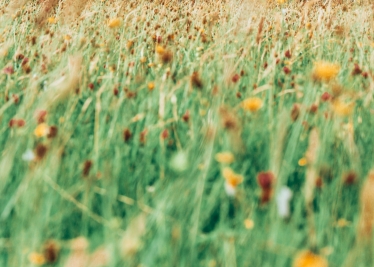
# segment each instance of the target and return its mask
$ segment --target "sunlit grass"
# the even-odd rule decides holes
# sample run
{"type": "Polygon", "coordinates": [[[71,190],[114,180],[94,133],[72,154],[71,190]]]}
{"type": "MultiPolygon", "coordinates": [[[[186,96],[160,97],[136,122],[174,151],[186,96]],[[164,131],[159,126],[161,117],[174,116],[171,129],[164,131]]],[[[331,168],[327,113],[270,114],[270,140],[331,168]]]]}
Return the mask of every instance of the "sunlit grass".
{"type": "Polygon", "coordinates": [[[295,1],[148,1],[66,1],[62,4],[51,0],[45,2],[16,0],[1,3],[0,36],[0,266],[260,266],[314,266],[372,266],[372,232],[374,217],[372,186],[373,109],[374,29],[373,8],[370,2],[328,1],[324,5],[317,1],[302,3],[295,1]]]}

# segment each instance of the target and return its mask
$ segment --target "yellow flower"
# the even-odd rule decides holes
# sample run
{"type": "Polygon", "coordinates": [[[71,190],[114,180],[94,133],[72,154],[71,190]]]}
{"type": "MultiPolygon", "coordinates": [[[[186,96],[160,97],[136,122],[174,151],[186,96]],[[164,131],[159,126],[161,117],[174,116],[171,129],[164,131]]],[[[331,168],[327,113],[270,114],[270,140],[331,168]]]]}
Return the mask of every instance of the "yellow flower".
{"type": "Polygon", "coordinates": [[[206,115],[207,111],[204,109],[200,109],[199,111],[199,115],[202,117],[206,115]]]}
{"type": "Polygon", "coordinates": [[[30,262],[35,265],[39,265],[39,266],[44,264],[46,261],[43,255],[39,253],[33,252],[34,253],[30,253],[28,257],[30,262]]]}
{"type": "Polygon", "coordinates": [[[223,169],[222,174],[225,179],[227,183],[228,184],[234,188],[243,182],[243,176],[235,173],[231,168],[227,167],[223,169]]]}
{"type": "Polygon", "coordinates": [[[339,219],[336,223],[336,227],[342,228],[350,225],[350,222],[343,218],[339,219]]]}
{"type": "Polygon", "coordinates": [[[242,103],[242,107],[243,109],[248,111],[255,112],[259,110],[263,105],[263,101],[260,98],[256,97],[252,97],[245,99],[242,103]]]}
{"type": "Polygon", "coordinates": [[[40,124],[36,127],[34,131],[34,135],[39,138],[48,135],[49,131],[49,127],[46,123],[42,123],[40,124]]]}
{"type": "Polygon", "coordinates": [[[234,155],[230,152],[220,152],[222,153],[217,153],[215,156],[216,161],[220,163],[229,164],[233,162],[234,160],[234,155]]]}
{"type": "Polygon", "coordinates": [[[126,45],[127,49],[130,49],[134,44],[135,43],[131,40],[129,40],[126,45]]]}
{"type": "Polygon", "coordinates": [[[157,54],[161,55],[165,53],[165,50],[162,46],[158,45],[157,45],[155,50],[157,54]]]}
{"type": "Polygon", "coordinates": [[[321,256],[315,254],[310,251],[301,251],[295,258],[292,266],[295,267],[328,267],[328,263],[326,259],[321,256]]]}
{"type": "Polygon", "coordinates": [[[277,3],[282,4],[283,4],[287,1],[285,0],[277,0],[277,3]]]}
{"type": "Polygon", "coordinates": [[[148,86],[149,91],[152,91],[155,87],[155,86],[154,82],[150,82],[149,81],[148,86]]]}
{"type": "Polygon", "coordinates": [[[299,166],[306,166],[307,164],[307,159],[305,157],[301,158],[298,162],[299,166]]]}
{"type": "Polygon", "coordinates": [[[333,100],[332,107],[333,109],[336,114],[340,116],[349,116],[353,111],[355,104],[354,102],[343,102],[342,100],[338,99],[334,101],[333,100]]]}
{"type": "Polygon", "coordinates": [[[108,24],[109,28],[118,28],[121,24],[121,20],[118,18],[114,18],[110,20],[109,20],[108,24]]]}
{"type": "Polygon", "coordinates": [[[55,24],[57,22],[56,18],[52,17],[49,17],[48,19],[48,23],[53,24],[55,24]]]}
{"type": "Polygon", "coordinates": [[[314,63],[313,77],[315,80],[320,81],[329,81],[335,78],[338,74],[340,70],[340,66],[337,64],[332,63],[328,62],[321,61],[314,63]]]}
{"type": "Polygon", "coordinates": [[[254,224],[253,220],[249,219],[245,219],[244,224],[245,228],[248,229],[253,229],[254,225],[254,224]]]}

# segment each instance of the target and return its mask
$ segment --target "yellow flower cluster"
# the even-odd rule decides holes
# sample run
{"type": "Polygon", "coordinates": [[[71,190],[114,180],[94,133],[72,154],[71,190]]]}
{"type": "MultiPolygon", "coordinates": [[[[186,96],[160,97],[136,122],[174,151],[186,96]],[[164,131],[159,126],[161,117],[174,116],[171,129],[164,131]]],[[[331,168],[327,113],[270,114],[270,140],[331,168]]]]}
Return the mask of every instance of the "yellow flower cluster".
{"type": "Polygon", "coordinates": [[[227,167],[223,169],[222,174],[228,184],[234,188],[236,187],[243,182],[243,176],[235,173],[231,168],[227,167]]]}
{"type": "Polygon", "coordinates": [[[323,81],[327,82],[333,79],[338,75],[340,70],[340,66],[337,64],[332,63],[323,61],[319,61],[314,64],[313,77],[316,81],[323,81]]]}
{"type": "Polygon", "coordinates": [[[121,24],[121,20],[118,18],[114,18],[110,20],[109,19],[108,26],[110,28],[118,28],[121,24]]]}
{"type": "Polygon", "coordinates": [[[216,161],[223,164],[231,164],[234,160],[234,155],[230,152],[220,152],[222,153],[217,153],[215,156],[216,161]]]}
{"type": "Polygon", "coordinates": [[[40,124],[36,127],[34,131],[34,135],[39,138],[44,137],[48,135],[50,130],[49,126],[45,123],[42,123],[40,124]]]}
{"type": "Polygon", "coordinates": [[[355,104],[354,102],[345,102],[339,99],[333,101],[332,106],[334,112],[338,115],[343,117],[348,116],[353,112],[355,104]]]}
{"type": "Polygon", "coordinates": [[[328,267],[328,263],[326,259],[319,255],[312,253],[314,252],[308,251],[301,251],[296,257],[294,261],[292,266],[295,267],[328,267]]]}
{"type": "Polygon", "coordinates": [[[260,98],[256,97],[252,97],[245,99],[242,103],[242,108],[247,111],[254,112],[258,111],[263,105],[263,101],[260,98]]]}

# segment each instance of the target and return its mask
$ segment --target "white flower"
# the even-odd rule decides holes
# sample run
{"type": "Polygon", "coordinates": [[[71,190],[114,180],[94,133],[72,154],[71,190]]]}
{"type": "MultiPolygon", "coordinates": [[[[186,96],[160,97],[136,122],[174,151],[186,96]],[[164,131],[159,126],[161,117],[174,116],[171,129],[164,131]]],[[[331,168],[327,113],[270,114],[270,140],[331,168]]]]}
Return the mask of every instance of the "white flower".
{"type": "Polygon", "coordinates": [[[276,198],[276,202],[278,210],[278,214],[281,218],[285,218],[289,217],[290,213],[290,210],[289,203],[292,198],[293,193],[292,193],[291,189],[285,186],[283,186],[279,191],[276,198]]]}
{"type": "Polygon", "coordinates": [[[236,193],[236,187],[233,186],[226,182],[225,182],[224,186],[225,188],[226,194],[231,197],[234,197],[236,193]]]}
{"type": "Polygon", "coordinates": [[[35,159],[35,155],[33,151],[30,149],[27,150],[23,153],[22,158],[23,160],[29,162],[34,160],[35,159]]]}
{"type": "Polygon", "coordinates": [[[176,171],[178,172],[182,172],[186,170],[188,167],[188,156],[186,152],[180,151],[181,152],[177,152],[173,157],[170,163],[171,167],[176,171]]]}
{"type": "Polygon", "coordinates": [[[177,102],[177,98],[174,94],[170,97],[172,98],[170,99],[172,104],[176,104],[177,102]]]}

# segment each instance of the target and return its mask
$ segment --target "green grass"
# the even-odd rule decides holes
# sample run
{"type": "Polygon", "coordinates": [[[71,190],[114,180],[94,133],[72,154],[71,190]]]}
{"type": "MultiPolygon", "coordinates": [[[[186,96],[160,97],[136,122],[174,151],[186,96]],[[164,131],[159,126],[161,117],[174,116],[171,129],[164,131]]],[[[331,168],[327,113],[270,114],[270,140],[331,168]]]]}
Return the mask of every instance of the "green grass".
{"type": "Polygon", "coordinates": [[[302,20],[305,8],[293,2],[280,6],[259,1],[255,4],[230,0],[219,3],[199,1],[172,2],[168,4],[132,1],[116,8],[121,1],[95,1],[86,7],[78,23],[63,23],[60,6],[55,9],[56,24],[35,25],[34,20],[38,15],[38,6],[31,1],[16,13],[0,17],[0,70],[12,66],[14,74],[0,74],[0,266],[31,266],[30,253],[43,253],[45,243],[51,239],[60,249],[57,261],[44,266],[66,266],[68,256],[82,257],[105,247],[104,264],[81,266],[291,266],[295,255],[302,250],[311,250],[324,256],[332,267],[349,266],[373,266],[371,241],[363,248],[357,237],[360,214],[360,191],[373,164],[372,157],[374,151],[373,82],[374,57],[373,14],[370,4],[313,6],[302,20]],[[226,194],[221,170],[224,166],[215,160],[216,152],[232,152],[236,160],[229,166],[244,178],[233,198],[226,194]],[[319,82],[312,79],[313,65],[317,60],[338,63],[342,69],[332,82],[319,82]],[[260,201],[261,189],[256,178],[261,171],[272,171],[276,177],[270,202],[262,205],[260,201]],[[277,213],[276,196],[282,186],[288,186],[293,192],[290,217],[282,220],[277,213]],[[345,117],[335,113],[333,101],[321,102],[321,95],[327,91],[337,99],[342,96],[355,103],[353,111],[345,117]],[[37,137],[34,132],[38,125],[35,115],[38,110],[47,110],[46,125],[58,127],[55,138],[37,137]],[[305,167],[297,163],[312,148],[308,145],[311,129],[317,129],[319,142],[313,161],[305,167]],[[324,181],[321,188],[315,188],[311,204],[305,201],[305,181],[308,172],[324,181]],[[174,54],[172,61],[163,64],[155,51],[154,36],[163,36],[160,45],[174,54]],[[240,108],[242,100],[255,96],[263,100],[263,106],[255,113],[240,108]],[[82,236],[90,242],[86,253],[71,249],[71,240],[82,236]],[[24,152],[42,147],[48,149],[44,156],[30,161],[23,160],[24,152]],[[351,185],[344,185],[342,176],[349,171],[357,173],[357,181],[351,185]],[[114,29],[107,27],[108,18],[121,18],[121,26],[114,29]],[[190,79],[195,71],[199,74],[203,87],[194,86],[190,79]],[[26,121],[23,127],[9,127],[9,121],[14,118],[26,121]],[[223,127],[228,115],[233,117],[235,130],[223,127]],[[290,115],[295,103],[299,105],[299,117],[293,121],[290,115]],[[369,76],[352,75],[355,63],[369,76]],[[30,73],[26,72],[19,54],[29,59],[30,73]],[[69,72],[69,61],[81,58],[82,64],[76,63],[69,72]],[[307,111],[314,102],[319,106],[314,115],[307,111]],[[87,161],[93,163],[86,176],[82,172],[87,161]],[[344,26],[344,35],[336,34],[336,26],[344,26]],[[124,132],[127,128],[132,137],[125,141],[124,132]],[[340,219],[348,221],[347,225],[336,226],[340,219]],[[152,92],[147,88],[150,81],[156,85],[152,92]],[[241,75],[237,83],[231,80],[235,74],[241,75]],[[265,18],[262,30],[258,31],[261,18],[265,18]],[[169,134],[164,140],[161,136],[165,129],[169,134]],[[292,71],[289,75],[284,72],[285,65],[292,71]],[[284,57],[287,50],[291,52],[291,58],[284,57]],[[336,89],[340,85],[342,92],[337,96],[336,89]],[[187,110],[189,121],[182,120],[187,110]],[[253,222],[253,229],[244,223],[253,222]]]}

